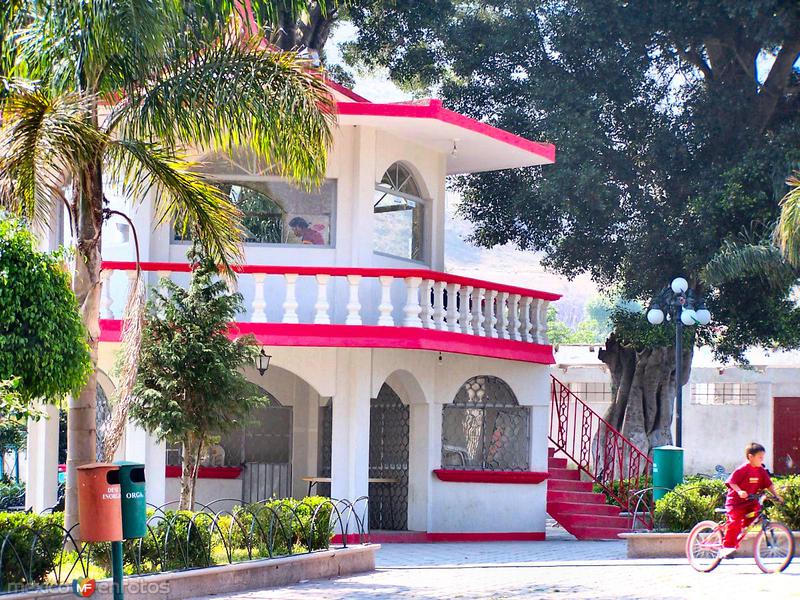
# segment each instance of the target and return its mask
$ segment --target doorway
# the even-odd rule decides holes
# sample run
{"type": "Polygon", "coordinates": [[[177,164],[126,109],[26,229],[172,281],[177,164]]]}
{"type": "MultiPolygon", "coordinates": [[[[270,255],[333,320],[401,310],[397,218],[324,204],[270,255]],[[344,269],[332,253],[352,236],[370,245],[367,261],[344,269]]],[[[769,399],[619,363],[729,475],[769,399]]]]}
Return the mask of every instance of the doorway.
{"type": "Polygon", "coordinates": [[[773,469],[775,475],[787,475],[800,473],[800,398],[794,397],[775,397],[773,408],[773,443],[774,449],[773,469]]]}
{"type": "Polygon", "coordinates": [[[383,530],[402,531],[407,530],[408,516],[409,416],[409,408],[389,385],[383,384],[376,398],[371,399],[370,410],[369,477],[369,526],[371,530],[383,530]]]}

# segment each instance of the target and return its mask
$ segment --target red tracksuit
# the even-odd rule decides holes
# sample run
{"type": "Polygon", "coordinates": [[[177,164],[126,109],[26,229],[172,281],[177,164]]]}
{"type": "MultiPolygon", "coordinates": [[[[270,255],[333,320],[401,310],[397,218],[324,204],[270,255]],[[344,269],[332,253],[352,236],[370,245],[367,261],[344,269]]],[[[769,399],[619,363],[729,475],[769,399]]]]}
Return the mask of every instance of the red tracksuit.
{"type": "MultiPolygon", "coordinates": [[[[730,488],[726,500],[726,507],[728,523],[723,546],[730,548],[736,547],[738,534],[756,518],[760,507],[756,500],[749,500],[740,498],[737,492],[730,488]]],[[[748,463],[744,463],[731,473],[726,483],[730,487],[731,482],[749,494],[755,494],[770,487],[772,483],[768,473],[764,467],[753,467],[748,463]]]]}

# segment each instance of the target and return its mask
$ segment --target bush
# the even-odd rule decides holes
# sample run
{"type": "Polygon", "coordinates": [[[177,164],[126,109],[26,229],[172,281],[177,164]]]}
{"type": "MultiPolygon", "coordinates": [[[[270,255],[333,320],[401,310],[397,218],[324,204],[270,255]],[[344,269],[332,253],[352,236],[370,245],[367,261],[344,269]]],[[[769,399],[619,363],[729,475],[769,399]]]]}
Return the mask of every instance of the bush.
{"type": "MultiPolygon", "coordinates": [[[[631,500],[633,504],[630,509],[635,509],[636,505],[639,501],[639,497],[633,497],[634,493],[643,489],[652,487],[652,482],[651,477],[643,475],[637,478],[627,479],[623,480],[621,486],[619,480],[616,480],[611,483],[611,489],[615,495],[620,496],[621,494],[620,487],[624,491],[631,500]]],[[[606,504],[619,506],[619,502],[601,485],[595,483],[592,490],[597,493],[601,493],[606,497],[606,504]]],[[[640,508],[652,505],[652,491],[645,492],[645,497],[641,504],[640,508]]]]}
{"type": "Polygon", "coordinates": [[[681,532],[690,530],[696,523],[702,520],[719,520],[719,515],[715,513],[715,509],[723,505],[727,489],[723,481],[714,479],[692,479],[677,486],[656,502],[654,516],[656,528],[674,532],[681,532]]]}
{"type": "Polygon", "coordinates": [[[0,513],[0,573],[1,579],[0,590],[8,589],[9,584],[29,584],[42,583],[52,570],[61,553],[64,535],[63,524],[63,514],[57,513],[46,515],[38,515],[22,512],[0,513]]]}
{"type": "Polygon", "coordinates": [[[15,483],[8,481],[0,481],[0,510],[3,510],[24,505],[25,497],[25,485],[21,483],[15,483]]]}
{"type": "Polygon", "coordinates": [[[784,499],[784,504],[774,504],[768,510],[768,514],[770,518],[785,523],[788,527],[794,531],[800,531],[800,475],[793,475],[788,477],[774,480],[777,493],[784,499]]]}

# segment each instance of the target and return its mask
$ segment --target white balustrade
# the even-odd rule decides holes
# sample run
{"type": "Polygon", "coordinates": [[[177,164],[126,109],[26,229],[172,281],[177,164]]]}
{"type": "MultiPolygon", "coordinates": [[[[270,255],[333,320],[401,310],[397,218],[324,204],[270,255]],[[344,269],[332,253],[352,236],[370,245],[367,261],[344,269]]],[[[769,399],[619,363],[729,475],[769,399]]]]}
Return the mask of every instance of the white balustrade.
{"type": "Polygon", "coordinates": [[[267,276],[265,273],[257,273],[253,275],[255,284],[254,295],[254,299],[252,303],[252,311],[251,320],[252,322],[261,323],[267,322],[266,312],[265,289],[265,284],[267,276]]]}
{"type": "Polygon", "coordinates": [[[381,302],[378,308],[380,315],[378,321],[378,326],[394,326],[394,320],[392,316],[392,312],[393,308],[391,300],[391,285],[394,278],[391,276],[380,276],[379,279],[381,286],[381,302]]]}
{"type": "Polygon", "coordinates": [[[299,317],[297,313],[298,304],[296,296],[296,283],[298,276],[297,274],[288,273],[284,275],[286,283],[285,300],[283,304],[283,314],[282,323],[293,324],[299,324],[299,317]]]}
{"type": "Polygon", "coordinates": [[[458,314],[457,309],[458,301],[457,297],[461,286],[457,283],[449,283],[447,286],[447,307],[446,318],[448,331],[453,332],[458,331],[458,314]]]}
{"type": "MultiPolygon", "coordinates": [[[[282,309],[274,318],[286,324],[312,323],[319,326],[341,323],[348,325],[378,325],[384,327],[426,328],[468,335],[530,343],[547,344],[546,318],[549,302],[545,299],[493,288],[490,283],[483,286],[451,281],[442,273],[442,279],[420,275],[372,272],[367,275],[347,274],[338,269],[328,273],[317,273],[305,268],[298,273],[284,273],[274,270],[264,273],[252,273],[253,283],[249,320],[254,323],[268,323],[267,306],[276,307],[275,288],[267,287],[268,277],[283,277],[285,285],[282,309]],[[381,292],[369,294],[369,314],[377,314],[377,320],[364,323],[361,303],[362,285],[365,280],[377,280],[381,292]],[[315,288],[298,286],[299,278],[313,278],[317,284],[315,288]],[[332,305],[331,296],[339,300],[332,305]],[[346,296],[346,306],[340,304],[346,296]]],[[[112,280],[114,271],[110,269],[101,273],[101,319],[121,318],[112,309],[120,303],[112,291],[112,280]]],[[[170,277],[171,271],[159,270],[157,287],[162,294],[167,294],[162,280],[170,277]]],[[[131,286],[135,284],[136,270],[125,268],[131,286]]],[[[239,275],[243,282],[248,275],[239,275]]]]}
{"type": "Polygon", "coordinates": [[[110,279],[113,272],[104,270],[101,273],[101,287],[100,318],[107,319],[113,319],[114,315],[112,310],[113,300],[111,296],[111,290],[110,279]]]}
{"type": "Polygon", "coordinates": [[[433,320],[435,328],[439,330],[445,329],[444,316],[445,316],[444,307],[444,283],[440,281],[436,281],[434,284],[434,305],[433,320]]]}
{"type": "Polygon", "coordinates": [[[423,280],[417,277],[407,277],[405,280],[407,293],[406,302],[403,311],[405,315],[403,325],[407,327],[422,327],[423,323],[420,317],[421,309],[419,300],[420,286],[423,280]]]}
{"type": "Polygon", "coordinates": [[[362,325],[361,313],[361,305],[359,299],[359,288],[362,277],[359,275],[348,275],[347,280],[349,284],[349,298],[347,306],[347,316],[345,322],[348,325],[362,325]]]}
{"type": "Polygon", "coordinates": [[[472,333],[472,327],[470,309],[470,300],[472,296],[473,287],[468,285],[462,287],[459,293],[459,324],[461,333],[467,334],[472,333]]]}
{"type": "Polygon", "coordinates": [[[314,324],[330,324],[331,320],[329,314],[329,306],[327,294],[327,286],[330,279],[330,275],[324,274],[316,274],[317,288],[317,300],[315,306],[315,311],[314,324]]]}

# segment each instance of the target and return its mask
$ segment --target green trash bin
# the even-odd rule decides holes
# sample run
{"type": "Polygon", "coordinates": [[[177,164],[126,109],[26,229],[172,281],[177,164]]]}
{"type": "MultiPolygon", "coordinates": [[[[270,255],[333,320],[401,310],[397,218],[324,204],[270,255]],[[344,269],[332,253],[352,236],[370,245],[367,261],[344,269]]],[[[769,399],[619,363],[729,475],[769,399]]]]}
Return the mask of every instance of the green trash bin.
{"type": "Polygon", "coordinates": [[[683,481],[683,449],[676,446],[661,446],[653,449],[653,474],[654,500],[658,500],[672,489],[683,481]]]}
{"type": "Polygon", "coordinates": [[[135,462],[122,461],[113,463],[119,467],[121,494],[123,539],[141,538],[147,536],[147,525],[144,464],[135,462]]]}

